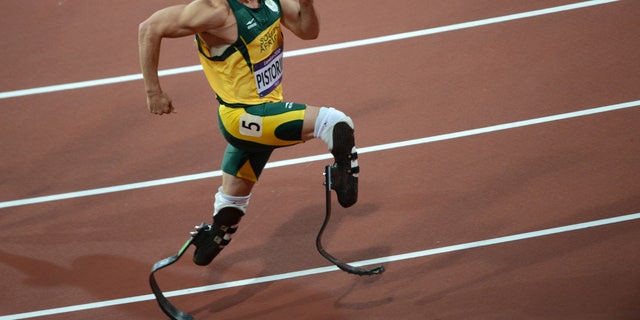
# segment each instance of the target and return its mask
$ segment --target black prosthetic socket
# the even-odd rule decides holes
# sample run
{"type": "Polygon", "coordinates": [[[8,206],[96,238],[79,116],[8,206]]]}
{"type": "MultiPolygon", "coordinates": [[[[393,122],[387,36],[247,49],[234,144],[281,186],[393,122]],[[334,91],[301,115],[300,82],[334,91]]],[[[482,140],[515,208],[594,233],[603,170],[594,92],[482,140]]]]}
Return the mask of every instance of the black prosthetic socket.
{"type": "Polygon", "coordinates": [[[193,239],[193,243],[196,247],[193,258],[193,262],[198,265],[203,266],[210,264],[223,248],[231,242],[231,237],[224,237],[232,234],[237,231],[237,226],[244,214],[240,209],[233,207],[226,207],[219,210],[215,217],[212,225],[204,223],[198,227],[193,239]]]}
{"type": "Polygon", "coordinates": [[[358,192],[358,179],[359,167],[357,164],[357,153],[355,149],[354,129],[345,122],[337,122],[333,129],[333,148],[331,152],[335,159],[335,163],[332,167],[331,174],[331,188],[336,191],[339,204],[345,208],[351,206],[357,202],[358,192]]]}

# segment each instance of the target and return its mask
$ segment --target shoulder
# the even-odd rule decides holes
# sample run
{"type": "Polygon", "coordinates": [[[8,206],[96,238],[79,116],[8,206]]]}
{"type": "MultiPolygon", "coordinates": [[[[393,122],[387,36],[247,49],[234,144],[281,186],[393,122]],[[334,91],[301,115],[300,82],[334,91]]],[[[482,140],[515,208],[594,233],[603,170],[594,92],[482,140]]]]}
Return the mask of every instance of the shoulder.
{"type": "Polygon", "coordinates": [[[228,4],[227,0],[194,0],[187,4],[187,7],[190,7],[197,8],[201,10],[229,10],[230,8],[229,4],[228,4]]]}
{"type": "Polygon", "coordinates": [[[180,16],[180,23],[184,25],[192,27],[200,32],[213,30],[225,25],[232,14],[230,6],[226,0],[195,0],[186,5],[180,16]]]}
{"type": "Polygon", "coordinates": [[[290,15],[294,14],[295,15],[298,13],[299,9],[299,5],[296,1],[288,0],[281,0],[279,1],[283,12],[283,15],[290,15]]]}

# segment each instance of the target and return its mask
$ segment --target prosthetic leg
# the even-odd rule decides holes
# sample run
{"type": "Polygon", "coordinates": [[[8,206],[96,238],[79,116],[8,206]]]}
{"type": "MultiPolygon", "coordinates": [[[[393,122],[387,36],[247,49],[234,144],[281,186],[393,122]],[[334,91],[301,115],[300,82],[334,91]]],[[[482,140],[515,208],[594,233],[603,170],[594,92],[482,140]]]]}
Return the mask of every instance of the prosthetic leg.
{"type": "MultiPolygon", "coordinates": [[[[179,260],[181,256],[185,253],[188,247],[192,244],[194,237],[190,237],[180,249],[176,255],[164,259],[155,263],[151,270],[149,280],[152,291],[161,310],[172,320],[193,320],[192,316],[180,310],[170,303],[162,292],[157,283],[154,276],[155,272],[172,264],[179,260]]],[[[201,225],[204,226],[205,222],[201,225]]]]}
{"type": "MultiPolygon", "coordinates": [[[[193,258],[194,263],[201,265],[208,265],[231,240],[231,235],[237,230],[237,226],[244,213],[238,208],[232,206],[222,208],[214,217],[213,226],[203,222],[200,226],[196,227],[196,231],[191,233],[191,237],[186,241],[175,255],[159,261],[154,264],[149,277],[149,283],[160,308],[171,320],[193,320],[192,316],[176,308],[163,294],[154,276],[155,272],[173,264],[185,253],[192,243],[196,246],[193,258]]],[[[336,258],[327,252],[322,245],[322,237],[331,217],[331,190],[336,190],[334,183],[341,177],[335,173],[336,165],[326,165],[325,170],[325,183],[326,215],[316,239],[316,247],[321,255],[342,270],[349,273],[359,275],[376,275],[384,272],[384,267],[366,268],[352,266],[336,258]]],[[[345,203],[350,203],[353,197],[348,197],[345,203]]]]}
{"type": "Polygon", "coordinates": [[[325,187],[326,213],[324,221],[320,229],[316,239],[316,248],[321,255],[340,269],[348,273],[359,275],[371,275],[380,274],[385,271],[384,267],[380,266],[372,268],[365,268],[352,266],[336,258],[324,250],[321,240],[324,231],[331,217],[331,191],[333,188],[332,183],[334,175],[332,173],[334,166],[328,165],[325,168],[325,181],[324,183],[325,187]]]}
{"type": "Polygon", "coordinates": [[[176,255],[167,258],[157,262],[152,268],[149,279],[151,288],[162,311],[173,320],[193,320],[192,316],[180,310],[170,303],[164,295],[158,285],[154,276],[155,272],[172,264],[179,260],[181,256],[185,253],[188,247],[193,243],[196,247],[193,258],[194,263],[201,266],[208,265],[231,240],[231,234],[236,232],[238,223],[244,214],[238,207],[228,206],[219,210],[214,217],[214,223],[211,225],[204,222],[199,226],[196,227],[196,231],[191,233],[191,237],[185,242],[176,255]]]}

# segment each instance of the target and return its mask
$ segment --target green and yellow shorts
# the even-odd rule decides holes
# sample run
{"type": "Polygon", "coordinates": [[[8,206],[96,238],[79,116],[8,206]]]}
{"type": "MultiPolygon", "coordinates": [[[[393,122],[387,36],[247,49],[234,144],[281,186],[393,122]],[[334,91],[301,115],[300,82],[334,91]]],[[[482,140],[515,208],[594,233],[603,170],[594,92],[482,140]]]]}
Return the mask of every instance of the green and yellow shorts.
{"type": "Polygon", "coordinates": [[[256,182],[274,149],[287,146],[303,143],[302,132],[303,122],[307,105],[288,102],[277,102],[275,103],[268,103],[252,106],[237,106],[231,107],[221,104],[218,111],[218,117],[220,130],[229,144],[225,151],[222,164],[222,171],[240,178],[256,182]]]}

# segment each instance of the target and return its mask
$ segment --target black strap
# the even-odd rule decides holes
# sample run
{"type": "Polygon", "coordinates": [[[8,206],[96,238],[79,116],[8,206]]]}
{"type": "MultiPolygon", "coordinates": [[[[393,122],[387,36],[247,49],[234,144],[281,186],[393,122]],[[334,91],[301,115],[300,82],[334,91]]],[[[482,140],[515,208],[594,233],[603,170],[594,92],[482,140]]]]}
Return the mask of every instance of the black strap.
{"type": "Polygon", "coordinates": [[[372,268],[364,268],[352,266],[336,258],[324,250],[321,241],[322,236],[331,216],[331,165],[327,165],[325,169],[325,176],[326,206],[326,213],[324,221],[320,229],[316,239],[316,245],[317,249],[322,256],[342,270],[349,273],[359,275],[371,275],[380,274],[385,271],[384,267],[380,266],[372,268]]]}

